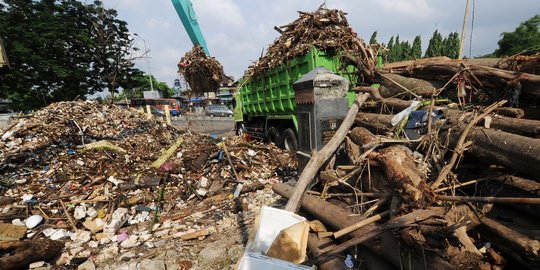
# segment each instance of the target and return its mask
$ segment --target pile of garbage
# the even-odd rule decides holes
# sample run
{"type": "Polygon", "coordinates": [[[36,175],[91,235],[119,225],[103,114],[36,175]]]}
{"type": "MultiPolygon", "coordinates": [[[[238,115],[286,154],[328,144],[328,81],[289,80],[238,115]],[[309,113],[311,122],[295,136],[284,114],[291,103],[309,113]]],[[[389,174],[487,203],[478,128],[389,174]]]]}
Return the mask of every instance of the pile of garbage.
{"type": "MultiPolygon", "coordinates": [[[[540,164],[540,115],[536,109],[537,87],[540,76],[479,65],[473,60],[450,60],[438,58],[388,64],[385,69],[375,71],[378,84],[356,87],[359,112],[347,115],[354,120],[336,140],[342,143],[324,160],[311,157],[313,162],[319,160],[316,181],[303,197],[301,207],[326,225],[328,230],[313,232],[312,256],[305,264],[318,263],[322,270],[325,263],[345,266],[342,252],[346,251],[362,269],[423,269],[427,266],[434,269],[486,269],[519,268],[536,269],[540,267],[539,215],[540,193],[540,178],[536,169],[540,164]],[[351,254],[350,247],[357,247],[351,254]]],[[[293,198],[298,189],[278,182],[273,190],[287,198],[293,198]]],[[[309,164],[299,177],[299,184],[306,177],[313,168],[309,164]]],[[[325,152],[324,147],[315,156],[325,152]]]]}
{"type": "Polygon", "coordinates": [[[375,55],[371,47],[365,44],[352,30],[343,12],[335,9],[328,9],[322,6],[314,12],[299,12],[300,17],[292,23],[275,28],[282,34],[269,46],[265,55],[259,59],[245,71],[244,77],[248,78],[259,75],[272,68],[281,65],[288,60],[301,55],[305,55],[313,46],[328,53],[341,54],[351,57],[360,55],[361,61],[368,67],[375,66],[375,55]]]}
{"type": "Polygon", "coordinates": [[[84,262],[104,266],[121,258],[121,262],[147,256],[150,251],[185,245],[192,248],[184,248],[184,264],[197,264],[196,248],[192,242],[215,241],[222,235],[242,235],[261,206],[273,203],[275,198],[269,188],[271,184],[294,179],[296,173],[294,156],[275,147],[256,142],[247,142],[240,138],[225,139],[179,130],[133,109],[90,101],[55,103],[31,115],[22,117],[1,135],[0,152],[0,237],[8,241],[0,250],[4,255],[0,260],[15,269],[35,262],[77,265],[84,262]]]}
{"type": "Polygon", "coordinates": [[[207,55],[199,44],[193,47],[191,51],[188,52],[183,56],[178,64],[179,72],[185,78],[194,94],[201,94],[205,92],[211,92],[217,90],[224,75],[223,67],[215,58],[207,55]]]}
{"type": "Polygon", "coordinates": [[[457,60],[440,57],[386,64],[382,69],[376,69],[374,63],[376,46],[368,47],[354,35],[341,11],[319,8],[315,13],[300,12],[300,18],[289,25],[276,28],[282,34],[269,48],[267,54],[250,67],[244,77],[256,76],[297,56],[304,55],[312,46],[342,56],[342,63],[355,65],[359,77],[363,78],[354,88],[359,106],[353,105],[344,123],[353,123],[334,136],[327,146],[336,148],[316,151],[300,176],[296,188],[278,182],[273,187],[274,191],[290,200],[285,209],[295,211],[299,202],[309,218],[319,220],[325,226],[311,229],[308,245],[311,255],[304,265],[318,264],[319,269],[341,269],[360,264],[361,269],[465,269],[540,268],[539,214],[540,194],[540,179],[536,168],[540,167],[540,113],[538,100],[540,96],[540,76],[536,74],[540,56],[537,52],[494,60],[477,59],[457,60]]]}

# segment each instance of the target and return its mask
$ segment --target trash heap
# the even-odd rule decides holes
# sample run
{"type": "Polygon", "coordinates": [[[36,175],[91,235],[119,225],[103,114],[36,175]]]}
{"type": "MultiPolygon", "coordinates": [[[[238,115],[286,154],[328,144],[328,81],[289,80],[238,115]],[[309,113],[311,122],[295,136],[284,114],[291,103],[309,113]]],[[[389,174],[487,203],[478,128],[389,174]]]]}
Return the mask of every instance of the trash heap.
{"type": "Polygon", "coordinates": [[[338,142],[326,159],[324,148],[316,152],[300,176],[296,188],[277,182],[272,189],[293,203],[298,192],[303,195],[301,213],[308,218],[321,221],[326,228],[313,228],[308,244],[312,256],[303,264],[318,264],[320,269],[342,269],[353,264],[363,269],[465,269],[540,268],[539,216],[540,180],[537,169],[540,165],[540,112],[538,108],[540,77],[537,73],[538,53],[494,60],[477,59],[457,60],[441,57],[386,64],[383,69],[375,69],[374,47],[367,47],[354,35],[341,11],[320,8],[313,13],[300,12],[300,18],[289,25],[277,28],[281,35],[269,48],[267,54],[250,67],[244,76],[250,78],[305,53],[313,46],[343,56],[344,63],[354,64],[361,79],[354,88],[361,106],[353,105],[345,121],[354,118],[353,124],[331,139],[338,142]],[[311,188],[307,191],[301,190],[300,182],[311,188]]]}
{"type": "Polygon", "coordinates": [[[368,67],[375,66],[375,55],[371,47],[367,46],[352,30],[343,12],[339,10],[321,7],[313,12],[299,12],[300,17],[292,23],[275,28],[282,34],[269,46],[265,55],[259,59],[245,71],[244,77],[248,78],[262,74],[266,70],[276,67],[293,58],[307,53],[311,47],[315,47],[328,53],[339,53],[349,57],[353,57],[360,56],[362,63],[368,67]]]}
{"type": "MultiPolygon", "coordinates": [[[[322,270],[344,265],[343,255],[351,255],[362,269],[425,269],[475,269],[538,269],[540,265],[539,211],[540,197],[540,179],[537,169],[540,165],[540,115],[536,109],[540,76],[516,71],[511,71],[480,65],[475,61],[442,59],[438,58],[387,64],[386,69],[374,71],[379,84],[356,86],[361,105],[357,114],[348,114],[354,121],[337,140],[342,141],[324,165],[320,161],[314,187],[303,196],[302,209],[326,225],[328,231],[314,232],[310,240],[312,244],[312,256],[307,263],[318,263],[322,270]],[[324,268],[325,263],[333,267],[324,268]]],[[[293,198],[294,188],[278,182],[273,190],[287,198],[293,198]]],[[[306,168],[299,177],[299,183],[311,168],[306,168]]]]}
{"type": "Polygon", "coordinates": [[[194,94],[202,94],[205,92],[211,92],[217,90],[224,75],[223,66],[213,57],[207,56],[201,46],[197,45],[192,48],[192,50],[188,52],[183,56],[178,64],[179,72],[185,79],[189,83],[190,87],[194,94]]]}
{"type": "MultiPolygon", "coordinates": [[[[275,147],[256,142],[246,142],[239,138],[223,139],[179,130],[135,110],[91,101],[55,103],[31,115],[20,118],[0,136],[0,239],[13,240],[0,247],[2,265],[12,265],[12,269],[23,268],[36,261],[35,267],[49,263],[76,266],[82,263],[112,269],[128,262],[138,264],[150,255],[163,259],[146,263],[166,264],[170,267],[204,264],[198,260],[198,253],[213,242],[227,240],[227,246],[239,246],[237,254],[227,254],[229,262],[241,255],[243,238],[247,228],[262,205],[273,204],[276,199],[267,185],[295,178],[295,162],[291,155],[275,147]],[[174,258],[158,255],[164,250],[175,251],[174,258]]],[[[209,262],[208,266],[213,267],[219,262],[209,262]]]]}

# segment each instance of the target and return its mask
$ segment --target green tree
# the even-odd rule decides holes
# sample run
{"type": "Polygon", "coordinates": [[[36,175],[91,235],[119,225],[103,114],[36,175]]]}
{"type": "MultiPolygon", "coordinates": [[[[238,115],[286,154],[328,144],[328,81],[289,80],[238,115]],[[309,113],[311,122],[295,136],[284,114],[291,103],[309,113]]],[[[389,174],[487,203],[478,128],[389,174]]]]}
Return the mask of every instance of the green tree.
{"type": "Polygon", "coordinates": [[[120,81],[125,81],[130,71],[134,65],[133,60],[135,59],[131,55],[131,51],[134,44],[129,34],[126,22],[117,18],[117,11],[113,9],[105,9],[101,1],[94,1],[94,4],[90,5],[91,11],[91,23],[92,21],[91,33],[94,40],[95,46],[92,51],[93,59],[93,64],[89,74],[92,76],[93,88],[98,89],[107,88],[113,97],[117,90],[120,81]]]}
{"type": "Polygon", "coordinates": [[[134,68],[129,71],[129,76],[125,76],[125,81],[121,81],[120,83],[123,89],[122,94],[119,98],[143,98],[143,91],[150,91],[152,88],[157,91],[161,91],[165,97],[171,97],[174,91],[164,82],[159,82],[153,75],[149,75],[138,69],[134,68]],[[153,82],[150,85],[150,79],[153,82]]]}
{"type": "Polygon", "coordinates": [[[371,36],[369,42],[369,44],[376,44],[378,43],[376,39],[377,35],[377,31],[374,31],[371,36]]]}
{"type": "Polygon", "coordinates": [[[459,56],[459,48],[460,40],[459,36],[457,32],[453,32],[448,35],[448,37],[443,40],[441,50],[442,48],[441,54],[450,58],[457,59],[459,56]]]}
{"type": "Polygon", "coordinates": [[[411,60],[412,58],[412,52],[411,54],[412,49],[410,43],[407,41],[402,41],[401,44],[400,48],[401,50],[400,60],[399,61],[411,60]]]}
{"type": "MultiPolygon", "coordinates": [[[[12,99],[17,109],[35,108],[46,105],[51,102],[63,100],[72,100],[78,97],[83,98],[87,95],[102,91],[107,86],[114,86],[114,82],[119,80],[111,80],[109,74],[115,69],[113,60],[120,59],[126,63],[129,46],[123,41],[127,41],[127,28],[125,22],[121,22],[116,19],[116,12],[102,8],[100,2],[85,4],[75,0],[43,0],[39,1],[17,0],[5,0],[0,3],[0,31],[10,59],[11,71],[0,75],[0,97],[12,99]],[[107,28],[105,33],[117,32],[110,35],[122,37],[110,39],[108,43],[100,43],[99,34],[104,32],[96,28],[99,22],[96,18],[101,15],[100,6],[107,15],[105,24],[107,28]]],[[[124,71],[129,70],[130,64],[122,66],[128,68],[118,71],[115,78],[124,77],[124,71]]]]}
{"type": "Polygon", "coordinates": [[[425,53],[425,57],[430,57],[441,56],[442,54],[442,36],[436,29],[429,41],[428,47],[425,53]]]}
{"type": "Polygon", "coordinates": [[[537,14],[526,21],[521,23],[513,32],[505,32],[501,34],[502,38],[498,42],[499,48],[495,50],[494,54],[499,57],[508,56],[520,53],[525,51],[534,50],[540,49],[540,33],[539,29],[540,23],[540,14],[537,14]]]}
{"type": "Polygon", "coordinates": [[[421,38],[420,36],[416,36],[413,42],[411,50],[411,55],[413,59],[419,59],[422,57],[421,38]]]}

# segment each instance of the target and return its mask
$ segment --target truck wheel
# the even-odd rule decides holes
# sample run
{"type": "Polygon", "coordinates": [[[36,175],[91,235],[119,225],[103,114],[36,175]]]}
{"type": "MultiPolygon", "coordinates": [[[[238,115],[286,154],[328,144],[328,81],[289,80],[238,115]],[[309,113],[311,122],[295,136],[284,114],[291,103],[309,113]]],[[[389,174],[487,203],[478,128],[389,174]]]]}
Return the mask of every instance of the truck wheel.
{"type": "Polygon", "coordinates": [[[270,127],[267,132],[267,134],[266,138],[268,143],[272,142],[273,143],[278,147],[281,148],[282,146],[283,141],[281,136],[279,132],[276,128],[272,127],[270,127]]]}
{"type": "Polygon", "coordinates": [[[295,133],[292,129],[288,128],[283,133],[283,139],[284,143],[283,147],[285,150],[292,151],[296,151],[298,148],[298,141],[295,133]]]}

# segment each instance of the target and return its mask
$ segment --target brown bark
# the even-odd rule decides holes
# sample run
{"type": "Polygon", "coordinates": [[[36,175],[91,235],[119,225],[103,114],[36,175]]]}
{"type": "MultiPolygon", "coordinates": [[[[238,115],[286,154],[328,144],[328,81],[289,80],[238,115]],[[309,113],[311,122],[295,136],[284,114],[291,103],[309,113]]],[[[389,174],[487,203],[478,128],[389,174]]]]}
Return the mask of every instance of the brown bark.
{"type": "MultiPolygon", "coordinates": [[[[476,127],[478,128],[472,128],[466,140],[474,142],[467,153],[475,156],[485,163],[493,163],[519,172],[533,177],[537,177],[538,169],[540,162],[540,141],[536,139],[495,130],[476,127]]],[[[451,141],[455,142],[461,133],[461,129],[451,130],[451,141]]]]}
{"type": "Polygon", "coordinates": [[[380,76],[381,86],[379,90],[381,96],[386,97],[394,96],[399,94],[403,94],[407,96],[413,95],[403,88],[403,87],[407,89],[418,96],[422,96],[427,97],[432,95],[436,90],[431,83],[421,79],[405,77],[397,74],[392,74],[381,74],[380,76]]]}
{"type": "Polygon", "coordinates": [[[479,227],[486,232],[482,235],[485,237],[496,246],[510,255],[524,265],[531,269],[540,269],[540,241],[532,239],[490,218],[485,217],[481,219],[482,225],[479,227]]]}
{"type": "MultiPolygon", "coordinates": [[[[477,127],[473,127],[465,140],[474,142],[468,152],[483,161],[503,166],[534,177],[537,177],[537,169],[540,162],[540,141],[536,139],[496,130],[477,127]]],[[[383,134],[389,130],[391,126],[390,121],[394,115],[385,115],[362,113],[357,116],[356,121],[357,125],[366,127],[376,133],[383,134]]],[[[452,141],[455,143],[461,135],[462,129],[454,129],[450,131],[452,141]]]]}
{"type": "Polygon", "coordinates": [[[525,116],[525,112],[524,110],[520,108],[506,107],[502,107],[495,110],[496,113],[509,117],[518,118],[522,118],[525,116]]]}
{"type": "MultiPolygon", "coordinates": [[[[319,238],[315,233],[310,233],[308,237],[308,247],[311,256],[317,256],[322,253],[321,248],[336,247],[335,243],[329,238],[319,238]]],[[[327,260],[317,264],[318,269],[325,270],[345,270],[349,269],[344,263],[344,258],[337,255],[332,257],[327,260]]]]}
{"type": "Polygon", "coordinates": [[[26,269],[30,263],[41,261],[49,261],[60,255],[63,247],[63,243],[59,241],[55,241],[47,239],[36,239],[29,241],[12,241],[0,242],[0,251],[6,252],[7,251],[11,251],[12,255],[0,257],[0,265],[2,269],[26,269]]]}
{"type": "MultiPolygon", "coordinates": [[[[351,216],[352,213],[342,208],[327,202],[319,198],[309,195],[305,195],[301,201],[303,209],[307,211],[328,225],[336,229],[344,228],[362,220],[360,216],[351,216]]],[[[400,255],[399,243],[397,239],[393,237],[392,232],[384,232],[379,237],[379,241],[368,241],[362,245],[369,249],[383,258],[391,262],[394,266],[399,267],[403,264],[403,259],[400,255]]],[[[456,269],[450,264],[433,252],[426,250],[425,258],[422,254],[411,254],[410,258],[410,262],[405,262],[406,265],[411,265],[412,269],[456,269]]],[[[273,186],[273,190],[280,195],[286,198],[290,198],[294,188],[282,183],[278,183],[273,186]]],[[[351,233],[351,236],[359,236],[368,231],[378,226],[374,224],[370,224],[356,231],[351,233]]]]}
{"type": "MultiPolygon", "coordinates": [[[[484,87],[495,89],[504,89],[509,81],[516,80],[521,83],[523,93],[528,93],[536,96],[540,96],[540,75],[529,74],[518,72],[509,71],[488,67],[471,65],[468,70],[477,77],[482,82],[484,87]]],[[[451,62],[445,61],[447,62],[435,62],[420,64],[411,67],[407,67],[407,70],[401,73],[425,80],[438,80],[447,81],[450,79],[459,71],[461,63],[451,62]]]]}

